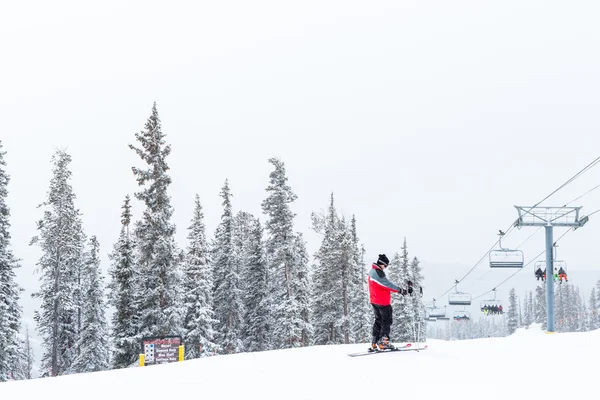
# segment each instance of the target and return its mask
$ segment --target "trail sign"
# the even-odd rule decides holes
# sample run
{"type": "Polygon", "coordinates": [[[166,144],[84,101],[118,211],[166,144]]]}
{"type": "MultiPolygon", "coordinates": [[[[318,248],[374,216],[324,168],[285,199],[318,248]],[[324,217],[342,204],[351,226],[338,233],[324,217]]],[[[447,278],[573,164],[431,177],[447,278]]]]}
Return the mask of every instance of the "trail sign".
{"type": "Polygon", "coordinates": [[[183,342],[181,336],[165,336],[161,337],[146,337],[142,338],[142,342],[140,358],[140,366],[169,363],[179,361],[183,361],[183,342]]]}

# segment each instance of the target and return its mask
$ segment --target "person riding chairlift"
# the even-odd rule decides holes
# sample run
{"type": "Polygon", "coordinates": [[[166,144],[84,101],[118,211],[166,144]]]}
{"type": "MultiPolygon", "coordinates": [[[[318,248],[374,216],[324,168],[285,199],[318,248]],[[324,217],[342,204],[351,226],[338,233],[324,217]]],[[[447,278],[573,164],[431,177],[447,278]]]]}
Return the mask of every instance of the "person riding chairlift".
{"type": "Polygon", "coordinates": [[[560,267],[559,272],[558,270],[559,280],[561,284],[563,279],[567,282],[568,282],[567,276],[565,271],[564,271],[563,267],[560,267]]]}
{"type": "Polygon", "coordinates": [[[535,272],[536,279],[544,281],[545,279],[545,273],[546,272],[542,271],[541,267],[538,267],[538,268],[535,272]]]}

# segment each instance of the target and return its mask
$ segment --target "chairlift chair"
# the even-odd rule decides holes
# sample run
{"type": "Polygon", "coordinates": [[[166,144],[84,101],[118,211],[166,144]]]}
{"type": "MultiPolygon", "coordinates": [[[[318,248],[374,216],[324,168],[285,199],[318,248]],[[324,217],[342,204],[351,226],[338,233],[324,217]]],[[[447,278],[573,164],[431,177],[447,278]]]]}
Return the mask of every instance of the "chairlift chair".
{"type": "Polygon", "coordinates": [[[490,268],[523,268],[524,264],[524,253],[520,250],[512,250],[501,247],[501,239],[504,233],[500,230],[499,249],[491,250],[489,254],[489,264],[490,268]]]}
{"type": "Polygon", "coordinates": [[[446,308],[444,307],[437,307],[433,306],[435,307],[430,307],[426,309],[426,315],[431,318],[435,318],[444,317],[446,316],[446,308]]]}
{"type": "Polygon", "coordinates": [[[451,305],[461,305],[466,306],[471,305],[471,294],[467,293],[463,293],[458,291],[457,286],[459,282],[458,280],[455,280],[455,292],[453,293],[449,293],[448,296],[448,304],[451,305]]]}
{"type": "Polygon", "coordinates": [[[498,307],[502,306],[502,304],[501,300],[497,300],[496,297],[496,293],[497,289],[496,288],[492,289],[492,290],[494,294],[494,298],[493,299],[483,300],[480,302],[480,308],[483,312],[485,306],[491,307],[495,306],[498,307]]]}
{"type": "Polygon", "coordinates": [[[451,305],[464,305],[466,306],[471,305],[471,294],[467,293],[457,292],[453,293],[448,294],[448,304],[451,305]]]}
{"type": "Polygon", "coordinates": [[[465,310],[458,310],[453,312],[453,319],[457,321],[466,321],[470,320],[470,312],[469,312],[465,310]]]}
{"type": "MultiPolygon", "coordinates": [[[[568,278],[568,274],[567,263],[563,260],[553,260],[553,273],[558,273],[561,269],[562,268],[567,276],[568,278]]],[[[536,261],[534,264],[534,277],[535,275],[535,271],[540,267],[544,274],[546,273],[546,263],[545,259],[540,261],[536,261]]]]}

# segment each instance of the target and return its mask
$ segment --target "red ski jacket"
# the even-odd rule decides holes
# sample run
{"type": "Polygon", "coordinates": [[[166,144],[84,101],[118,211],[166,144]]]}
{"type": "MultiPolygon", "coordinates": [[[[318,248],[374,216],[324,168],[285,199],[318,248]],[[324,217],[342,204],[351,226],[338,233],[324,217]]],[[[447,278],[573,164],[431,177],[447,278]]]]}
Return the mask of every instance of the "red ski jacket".
{"type": "Polygon", "coordinates": [[[391,293],[394,292],[396,293],[400,291],[400,287],[390,282],[386,277],[384,272],[377,264],[373,264],[370,272],[368,276],[368,280],[370,297],[370,303],[379,305],[386,306],[391,304],[391,293]]]}

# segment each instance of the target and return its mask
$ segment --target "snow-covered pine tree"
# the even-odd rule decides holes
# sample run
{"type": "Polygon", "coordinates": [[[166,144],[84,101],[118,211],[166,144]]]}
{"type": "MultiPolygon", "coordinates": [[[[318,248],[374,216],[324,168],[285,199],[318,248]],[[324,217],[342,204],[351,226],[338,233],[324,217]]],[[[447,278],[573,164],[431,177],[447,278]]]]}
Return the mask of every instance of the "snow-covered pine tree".
{"type": "MultiPolygon", "coordinates": [[[[391,299],[391,305],[393,309],[393,323],[391,327],[390,333],[391,339],[398,342],[402,332],[398,319],[399,315],[402,311],[403,304],[401,300],[402,296],[392,294],[391,299]]],[[[399,253],[396,252],[391,258],[388,266],[385,272],[388,279],[393,283],[398,284],[405,279],[402,275],[402,260],[399,253]]]]}
{"type": "Polygon", "coordinates": [[[596,299],[598,305],[600,306],[600,279],[596,284],[596,285],[595,289],[597,298],[596,299]]]}
{"type": "Polygon", "coordinates": [[[244,311],[239,266],[236,262],[238,258],[236,254],[233,241],[234,227],[230,191],[227,179],[220,194],[223,199],[222,205],[224,209],[220,223],[217,228],[212,248],[212,257],[214,276],[214,287],[213,291],[215,316],[218,321],[216,325],[216,342],[221,347],[223,352],[231,354],[243,351],[243,344],[242,335],[244,311]]]}
{"type": "Polygon", "coordinates": [[[518,327],[519,321],[518,312],[519,312],[517,304],[517,298],[516,293],[514,288],[512,288],[509,293],[509,304],[508,315],[507,331],[509,335],[514,333],[518,327]]]}
{"type": "Polygon", "coordinates": [[[19,335],[21,324],[21,315],[22,311],[19,301],[22,288],[17,284],[14,270],[20,266],[11,249],[10,237],[10,211],[6,201],[8,194],[8,185],[10,178],[6,170],[5,152],[0,140],[0,382],[7,380],[14,372],[19,362],[19,356],[18,351],[20,346],[19,335]]]}
{"type": "Polygon", "coordinates": [[[109,304],[115,308],[112,318],[112,336],[113,345],[112,364],[113,368],[124,368],[134,365],[140,351],[137,322],[136,297],[137,289],[135,284],[136,278],[133,240],[130,235],[129,229],[132,215],[129,195],[127,195],[122,208],[121,221],[122,225],[118,241],[114,245],[112,252],[109,256],[111,263],[109,270],[110,279],[109,288],[109,304]]]}
{"type": "Polygon", "coordinates": [[[316,267],[313,272],[313,283],[312,322],[314,330],[314,344],[319,345],[344,343],[341,330],[343,313],[342,296],[342,270],[340,266],[342,254],[339,240],[340,236],[339,232],[340,222],[335,208],[333,194],[331,194],[329,207],[326,215],[320,216],[314,213],[312,215],[314,231],[323,235],[321,245],[314,257],[317,263],[316,267]]]}
{"type": "Polygon", "coordinates": [[[589,330],[595,330],[600,328],[600,320],[598,314],[598,306],[595,288],[592,288],[589,303],[589,314],[590,318],[589,323],[589,330]]]}
{"type": "MultiPolygon", "coordinates": [[[[407,342],[414,341],[414,336],[413,326],[414,314],[413,305],[410,296],[397,293],[392,295],[393,321],[391,332],[391,340],[397,342],[407,342]]],[[[402,288],[406,288],[406,283],[410,278],[410,261],[407,248],[407,242],[405,237],[404,239],[401,255],[395,254],[388,268],[386,268],[389,280],[402,288]]]]}
{"type": "Polygon", "coordinates": [[[528,296],[528,304],[529,324],[535,322],[535,304],[533,295],[533,291],[530,290],[528,296]]]}
{"type": "Polygon", "coordinates": [[[588,308],[584,297],[580,296],[580,294],[578,289],[578,297],[579,295],[581,300],[579,311],[579,321],[580,323],[578,331],[581,332],[586,332],[590,330],[590,327],[589,322],[590,324],[589,313],[588,308]]]}
{"type": "Polygon", "coordinates": [[[267,236],[265,245],[271,288],[271,295],[272,337],[275,348],[283,348],[309,345],[306,338],[310,335],[307,330],[310,326],[307,313],[310,305],[302,302],[308,301],[308,292],[300,293],[294,293],[294,287],[304,288],[308,282],[307,265],[304,261],[305,255],[300,254],[305,247],[304,242],[293,230],[293,222],[295,215],[290,209],[290,205],[297,197],[287,183],[287,179],[284,163],[275,157],[268,160],[275,168],[270,174],[270,183],[266,189],[268,196],[262,203],[263,212],[268,216],[265,226],[267,236]],[[305,280],[302,284],[295,280],[305,280]]]}
{"type": "Polygon", "coordinates": [[[582,320],[581,307],[582,309],[582,302],[579,291],[579,288],[571,284],[566,283],[569,287],[570,295],[570,299],[569,306],[568,310],[570,314],[569,325],[569,332],[581,332],[583,323],[582,320]]]}
{"type": "Polygon", "coordinates": [[[425,307],[422,300],[422,296],[420,289],[423,283],[423,278],[422,269],[420,265],[420,262],[417,257],[414,257],[410,265],[410,275],[409,279],[413,282],[413,292],[410,298],[412,302],[414,321],[414,327],[419,341],[426,341],[426,331],[427,329],[425,319],[425,307]]]}
{"type": "Polygon", "coordinates": [[[135,228],[136,257],[140,298],[138,306],[139,332],[141,336],[158,336],[179,334],[182,332],[183,302],[180,298],[181,289],[180,254],[174,239],[176,229],[171,220],[173,210],[167,190],[171,180],[167,172],[169,168],[165,160],[171,151],[170,145],[166,144],[155,102],[150,115],[143,130],[135,135],[140,147],[129,145],[140,157],[147,164],[147,168],[131,168],[139,185],[145,188],[135,194],[137,199],[144,202],[146,207],[141,220],[136,223],[135,228]]]}
{"type": "Polygon", "coordinates": [[[39,206],[45,208],[42,219],[37,223],[38,235],[32,238],[31,244],[39,245],[43,253],[38,261],[36,271],[40,273],[41,287],[32,296],[41,300],[40,310],[36,310],[34,316],[42,342],[43,349],[41,375],[57,376],[63,374],[71,365],[76,356],[75,345],[79,338],[78,325],[78,301],[75,295],[78,288],[78,277],[83,261],[84,237],[80,214],[74,203],[76,197],[70,184],[71,172],[68,168],[72,158],[66,152],[59,150],[52,156],[53,168],[53,176],[51,180],[47,200],[39,206]]]}
{"type": "Polygon", "coordinates": [[[209,257],[209,248],[206,236],[203,211],[199,196],[196,195],[193,215],[187,238],[189,242],[185,258],[183,272],[185,293],[184,298],[186,310],[183,323],[185,331],[184,336],[186,359],[191,359],[214,354],[219,350],[215,342],[216,331],[214,327],[217,322],[213,307],[213,288],[214,284],[213,273],[209,257]]]}
{"type": "Polygon", "coordinates": [[[294,321],[294,326],[300,333],[300,346],[309,346],[314,330],[310,321],[311,315],[310,303],[311,299],[311,287],[309,261],[309,257],[305,240],[302,233],[296,232],[293,237],[292,248],[290,261],[294,274],[294,278],[291,282],[291,289],[293,296],[294,303],[297,311],[294,313],[297,317],[294,321]]]}
{"type": "Polygon", "coordinates": [[[566,290],[564,285],[556,285],[555,290],[555,306],[554,310],[555,320],[555,328],[556,332],[564,332],[568,331],[567,322],[567,295],[566,290]]]}
{"type": "Polygon", "coordinates": [[[241,256],[243,263],[244,309],[244,325],[243,334],[245,350],[251,352],[269,350],[269,310],[268,271],[264,256],[263,237],[263,231],[260,221],[248,213],[240,212],[237,217],[238,222],[235,226],[242,226],[241,221],[245,221],[246,235],[243,241],[241,256]]]}
{"type": "Polygon", "coordinates": [[[547,322],[546,301],[546,293],[545,284],[536,287],[535,304],[536,304],[535,313],[535,322],[541,324],[542,329],[546,330],[547,326],[547,322]]]}
{"type": "Polygon", "coordinates": [[[104,289],[104,278],[101,272],[99,252],[100,247],[96,236],[92,236],[89,244],[90,248],[83,271],[82,284],[83,305],[82,314],[82,328],[79,339],[76,345],[77,349],[77,356],[68,372],[76,373],[102,371],[109,369],[109,351],[108,328],[105,313],[106,305],[104,289]]]}
{"type": "Polygon", "coordinates": [[[518,298],[518,306],[517,304],[518,310],[518,327],[522,327],[523,325],[523,317],[521,303],[520,298],[518,298]]]}
{"type": "Polygon", "coordinates": [[[19,353],[19,375],[16,379],[32,379],[32,373],[34,360],[34,356],[28,325],[25,328],[25,336],[21,344],[21,347],[19,353]]]}
{"type": "Polygon", "coordinates": [[[523,314],[523,324],[525,327],[529,327],[533,320],[533,317],[531,313],[531,309],[529,301],[530,300],[528,295],[527,292],[525,293],[523,304],[524,309],[523,314]]]}
{"type": "Polygon", "coordinates": [[[353,214],[351,222],[351,232],[353,244],[353,252],[352,289],[350,302],[351,304],[351,320],[352,338],[354,343],[364,343],[370,341],[373,315],[369,300],[367,275],[368,271],[365,268],[364,256],[365,252],[364,248],[360,245],[357,232],[355,216],[353,214]]]}

